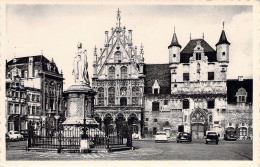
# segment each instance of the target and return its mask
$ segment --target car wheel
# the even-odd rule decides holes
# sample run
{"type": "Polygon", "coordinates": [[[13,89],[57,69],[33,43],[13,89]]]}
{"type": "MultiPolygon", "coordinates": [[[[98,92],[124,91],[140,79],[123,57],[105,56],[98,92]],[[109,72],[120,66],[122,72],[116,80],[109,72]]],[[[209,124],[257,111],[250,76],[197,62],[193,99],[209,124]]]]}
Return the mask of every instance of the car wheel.
{"type": "Polygon", "coordinates": [[[216,141],[217,146],[218,145],[218,141],[216,141]]]}
{"type": "Polygon", "coordinates": [[[206,141],[206,144],[208,144],[208,141],[206,141]]]}
{"type": "Polygon", "coordinates": [[[179,143],[179,141],[176,142],[179,143]]]}

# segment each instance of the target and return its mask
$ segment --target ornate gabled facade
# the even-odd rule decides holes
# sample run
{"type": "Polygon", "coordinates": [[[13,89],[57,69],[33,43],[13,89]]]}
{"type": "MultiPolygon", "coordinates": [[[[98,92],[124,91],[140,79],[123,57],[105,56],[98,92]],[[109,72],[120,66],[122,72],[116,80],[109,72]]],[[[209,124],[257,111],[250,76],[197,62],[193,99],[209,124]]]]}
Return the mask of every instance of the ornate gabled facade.
{"type": "MultiPolygon", "coordinates": [[[[228,83],[226,78],[229,61],[229,44],[223,28],[220,38],[216,45],[216,50],[211,47],[203,38],[199,39],[191,39],[185,47],[181,50],[182,46],[179,44],[175,30],[170,45],[168,46],[169,54],[169,64],[145,64],[144,69],[145,78],[144,105],[144,125],[143,129],[145,137],[155,135],[157,131],[163,130],[167,132],[168,136],[175,136],[178,132],[183,131],[191,133],[194,139],[199,139],[203,138],[207,131],[211,130],[216,131],[223,137],[229,121],[230,125],[233,123],[238,130],[238,134],[241,136],[249,135],[252,122],[252,105],[250,108],[250,101],[252,98],[252,84],[247,84],[247,91],[243,87],[239,88],[230,86],[230,80],[228,83]],[[231,99],[236,99],[238,103],[233,104],[229,103],[231,99]],[[234,94],[230,95],[231,89],[236,89],[234,94]],[[239,119],[242,116],[248,118],[247,120],[239,119]],[[244,126],[248,126],[245,133],[244,126]],[[241,111],[236,113],[236,109],[241,111]],[[247,95],[251,96],[247,99],[247,95]]],[[[244,81],[237,83],[241,85],[244,81]]],[[[238,82],[234,80],[232,83],[238,82]]]]}
{"type": "Polygon", "coordinates": [[[53,60],[50,61],[42,55],[38,55],[36,56],[32,56],[15,58],[7,62],[6,63],[6,82],[8,86],[6,88],[7,93],[6,94],[7,99],[6,100],[6,114],[8,122],[7,123],[7,130],[15,130],[17,131],[26,130],[27,128],[28,121],[33,121],[35,128],[44,122],[47,128],[51,130],[55,129],[56,122],[54,118],[54,114],[59,114],[63,115],[63,81],[63,74],[59,72],[57,66],[53,60]],[[16,115],[14,120],[12,112],[16,114],[16,115]]]}
{"type": "Polygon", "coordinates": [[[138,54],[137,47],[133,47],[132,36],[132,30],[128,30],[127,34],[126,28],[121,26],[121,19],[120,12],[118,9],[117,14],[117,21],[116,26],[111,28],[111,32],[105,31],[105,41],[104,48],[101,48],[99,54],[96,47],[94,51],[94,60],[93,65],[94,69],[92,85],[93,89],[98,93],[95,97],[95,117],[102,128],[109,128],[109,126],[119,126],[123,123],[126,123],[133,128],[134,132],[141,136],[141,125],[143,97],[144,81],[143,69],[144,65],[143,51],[143,47],[141,44],[140,54],[138,54]]]}

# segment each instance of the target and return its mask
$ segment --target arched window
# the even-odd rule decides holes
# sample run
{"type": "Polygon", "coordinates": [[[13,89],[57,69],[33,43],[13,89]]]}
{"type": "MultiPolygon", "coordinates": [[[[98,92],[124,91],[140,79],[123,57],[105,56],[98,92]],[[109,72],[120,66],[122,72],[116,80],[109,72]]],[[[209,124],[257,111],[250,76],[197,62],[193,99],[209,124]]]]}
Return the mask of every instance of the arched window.
{"type": "Polygon", "coordinates": [[[213,121],[212,116],[212,115],[209,115],[209,122],[212,123],[212,119],[213,121]]]}
{"type": "Polygon", "coordinates": [[[108,71],[108,78],[111,79],[115,79],[115,67],[110,67],[108,71]]]}
{"type": "Polygon", "coordinates": [[[244,102],[245,103],[246,102],[247,94],[246,90],[245,89],[241,87],[241,89],[240,87],[236,93],[237,101],[239,103],[243,103],[244,102]]]}
{"type": "Polygon", "coordinates": [[[114,87],[110,87],[108,90],[108,104],[110,105],[114,105],[115,103],[115,88],[114,87]]]}
{"type": "Polygon", "coordinates": [[[114,54],[114,60],[117,64],[118,61],[120,63],[122,58],[121,53],[120,51],[116,51],[114,54]]]}
{"type": "Polygon", "coordinates": [[[99,89],[98,87],[98,105],[100,106],[104,106],[104,90],[101,86],[99,89]]]}
{"type": "Polygon", "coordinates": [[[122,79],[126,79],[127,77],[127,67],[123,66],[122,68],[121,66],[121,77],[122,79]]]}

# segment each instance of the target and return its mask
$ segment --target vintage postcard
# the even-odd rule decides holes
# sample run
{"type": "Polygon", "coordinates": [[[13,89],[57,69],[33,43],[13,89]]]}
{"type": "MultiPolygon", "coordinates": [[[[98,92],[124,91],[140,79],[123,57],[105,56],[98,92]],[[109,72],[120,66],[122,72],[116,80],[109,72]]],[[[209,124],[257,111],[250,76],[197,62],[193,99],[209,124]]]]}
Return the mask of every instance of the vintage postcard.
{"type": "Polygon", "coordinates": [[[94,1],[1,1],[1,47],[1,109],[1,166],[52,166],[56,165],[67,166],[158,166],[259,166],[259,29],[259,2],[253,1],[168,1],[151,2],[121,1],[102,2],[94,1]]]}

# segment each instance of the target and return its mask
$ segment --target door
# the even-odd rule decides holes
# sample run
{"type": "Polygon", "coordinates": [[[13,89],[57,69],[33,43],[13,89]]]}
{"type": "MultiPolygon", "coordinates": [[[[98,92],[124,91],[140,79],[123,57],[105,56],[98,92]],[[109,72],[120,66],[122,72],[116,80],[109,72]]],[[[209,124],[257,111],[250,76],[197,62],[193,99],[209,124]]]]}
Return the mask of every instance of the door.
{"type": "Polygon", "coordinates": [[[204,135],[204,125],[202,124],[193,124],[192,127],[192,138],[195,139],[203,139],[204,135]]]}

